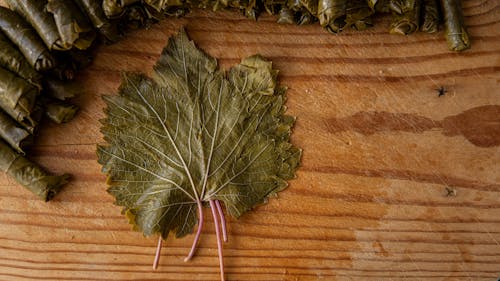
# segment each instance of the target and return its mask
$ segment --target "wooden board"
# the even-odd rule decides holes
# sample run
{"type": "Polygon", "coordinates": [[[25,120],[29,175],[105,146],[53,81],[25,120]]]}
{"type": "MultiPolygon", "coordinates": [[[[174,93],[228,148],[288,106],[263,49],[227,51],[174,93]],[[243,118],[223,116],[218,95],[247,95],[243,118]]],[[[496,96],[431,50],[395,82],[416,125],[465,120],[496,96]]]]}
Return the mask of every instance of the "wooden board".
{"type": "Polygon", "coordinates": [[[375,28],[362,32],[348,31],[334,37],[316,25],[301,27],[275,24],[273,18],[265,15],[255,23],[234,12],[210,12],[196,11],[181,19],[169,19],[149,29],[132,33],[118,44],[100,47],[92,66],[77,76],[86,92],[75,101],[83,108],[73,123],[59,126],[46,124],[31,152],[32,158],[54,173],[68,172],[74,175],[72,182],[50,203],[43,203],[4,175],[0,174],[0,280],[219,280],[217,250],[213,226],[209,217],[195,258],[190,263],[183,263],[193,237],[170,239],[165,243],[158,271],[151,268],[157,237],[147,238],[132,230],[105,190],[105,178],[96,162],[95,146],[102,142],[98,120],[103,117],[101,94],[114,94],[120,82],[120,71],[150,72],[168,38],[183,25],[201,48],[218,59],[225,68],[254,53],[260,53],[271,60],[280,71],[280,82],[288,87],[288,113],[298,117],[292,140],[305,151],[298,176],[280,196],[239,219],[229,221],[229,242],[224,245],[227,280],[496,280],[500,275],[500,90],[500,29],[498,0],[470,1],[464,2],[466,19],[473,41],[473,49],[460,54],[449,52],[442,34],[418,34],[406,37],[387,34],[389,19],[377,19],[375,28]],[[439,98],[436,88],[446,86],[447,93],[439,98]],[[447,196],[446,188],[456,190],[456,196],[447,196]]]}

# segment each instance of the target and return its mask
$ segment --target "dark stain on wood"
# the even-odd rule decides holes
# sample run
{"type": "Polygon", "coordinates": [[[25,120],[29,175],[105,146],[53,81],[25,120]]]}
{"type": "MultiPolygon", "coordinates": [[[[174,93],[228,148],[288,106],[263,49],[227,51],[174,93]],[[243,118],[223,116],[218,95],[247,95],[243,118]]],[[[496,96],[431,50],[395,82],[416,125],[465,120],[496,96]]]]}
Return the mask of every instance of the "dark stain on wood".
{"type": "Polygon", "coordinates": [[[481,147],[491,147],[500,145],[500,105],[488,105],[470,109],[458,115],[446,117],[442,122],[443,134],[447,136],[453,136],[462,135],[469,141],[475,145],[481,147]]]}
{"type": "Polygon", "coordinates": [[[470,142],[475,145],[481,147],[491,147],[500,145],[500,105],[487,105],[473,108],[456,115],[447,117],[443,120],[433,120],[429,118],[413,114],[404,113],[376,112],[359,112],[353,115],[343,118],[332,118],[325,122],[327,131],[331,133],[335,133],[347,131],[352,131],[366,135],[371,135],[376,133],[394,131],[399,131],[415,133],[421,133],[433,129],[442,129],[442,133],[446,136],[455,136],[462,135],[470,142]]]}
{"type": "Polygon", "coordinates": [[[428,118],[412,114],[402,113],[378,112],[359,112],[349,117],[338,119],[331,119],[327,122],[328,130],[329,132],[334,133],[345,131],[354,131],[366,135],[370,135],[381,132],[392,131],[401,131],[417,133],[420,133],[440,126],[428,118]]]}

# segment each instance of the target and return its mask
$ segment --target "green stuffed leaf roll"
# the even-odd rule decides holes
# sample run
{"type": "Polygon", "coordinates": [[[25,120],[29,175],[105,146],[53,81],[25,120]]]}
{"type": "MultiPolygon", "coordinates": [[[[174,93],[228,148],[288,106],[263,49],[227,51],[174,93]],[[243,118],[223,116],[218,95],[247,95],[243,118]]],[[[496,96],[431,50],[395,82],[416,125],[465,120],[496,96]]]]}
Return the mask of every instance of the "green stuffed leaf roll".
{"type": "Polygon", "coordinates": [[[445,30],[445,34],[448,44],[449,49],[455,51],[462,51],[468,49],[471,45],[469,36],[467,31],[463,22],[463,17],[461,4],[461,0],[440,0],[442,10],[444,19],[445,30]]]}
{"type": "Polygon", "coordinates": [[[117,25],[115,22],[108,19],[105,14],[102,5],[102,1],[96,0],[75,0],[76,3],[80,8],[88,17],[92,23],[94,27],[98,30],[101,35],[105,37],[108,41],[113,42],[117,41],[120,37],[117,25]]]}
{"type": "Polygon", "coordinates": [[[390,10],[397,14],[402,14],[410,11],[414,9],[417,4],[416,5],[417,0],[389,0],[388,6],[390,10]]]}
{"type": "Polygon", "coordinates": [[[41,89],[41,85],[42,75],[35,70],[29,63],[24,56],[12,42],[0,31],[0,66],[14,73],[23,78],[35,86],[41,89]]]}
{"type": "Polygon", "coordinates": [[[35,125],[30,116],[38,94],[39,94],[39,90],[34,86],[25,80],[17,76],[13,73],[0,67],[0,107],[15,120],[25,127],[30,127],[35,125]]]}
{"type": "Polygon", "coordinates": [[[65,46],[73,46],[80,50],[84,50],[90,47],[95,39],[95,33],[92,26],[86,17],[73,2],[66,0],[48,0],[48,4],[46,6],[47,11],[53,15],[59,34],[65,46]]]}
{"type": "Polygon", "coordinates": [[[65,43],[60,36],[56,24],[52,15],[46,10],[47,0],[6,0],[11,8],[27,20],[37,32],[49,50],[69,50],[72,46],[65,43]]]}
{"type": "Polygon", "coordinates": [[[0,111],[0,138],[2,139],[18,152],[24,154],[23,147],[32,143],[32,134],[23,128],[22,128],[10,117],[1,110],[0,111]]]}
{"type": "Polygon", "coordinates": [[[103,0],[102,3],[102,7],[105,14],[108,18],[112,18],[119,17],[124,13],[125,9],[125,7],[135,3],[140,2],[140,0],[103,0]]]}
{"type": "Polygon", "coordinates": [[[375,7],[379,1],[377,0],[366,0],[367,3],[370,8],[374,11],[375,11],[375,7]]]}
{"type": "Polygon", "coordinates": [[[420,0],[413,1],[415,5],[412,10],[408,10],[402,14],[393,13],[393,21],[390,28],[390,33],[393,34],[407,35],[412,33],[418,30],[420,21],[420,0]]]}
{"type": "Polygon", "coordinates": [[[294,12],[290,9],[286,7],[283,7],[279,12],[277,22],[281,24],[291,24],[295,23],[295,17],[294,12]]]}
{"type": "Polygon", "coordinates": [[[42,105],[41,104],[40,98],[38,98],[34,106],[30,117],[33,123],[33,125],[29,126],[25,126],[25,129],[33,135],[37,134],[36,130],[40,128],[40,126],[39,125],[43,117],[44,113],[44,109],[42,105]]]}
{"type": "Polygon", "coordinates": [[[244,15],[248,18],[253,20],[257,20],[260,11],[257,5],[257,1],[255,0],[250,0],[248,5],[244,10],[244,15]]]}
{"type": "MultiPolygon", "coordinates": [[[[347,0],[319,0],[318,5],[318,18],[321,26],[325,27],[331,24],[336,21],[338,22],[340,18],[346,16],[347,0]]],[[[342,21],[343,23],[343,18],[342,21]]]]}
{"type": "Polygon", "coordinates": [[[166,10],[167,8],[174,7],[179,7],[184,5],[183,1],[179,0],[144,0],[145,3],[156,10],[158,12],[160,12],[166,10]]]}
{"type": "Polygon", "coordinates": [[[317,16],[318,14],[319,0],[301,0],[300,2],[303,7],[311,14],[314,16],[317,16]]]}
{"type": "Polygon", "coordinates": [[[367,2],[372,11],[382,13],[388,13],[392,10],[389,8],[389,4],[391,0],[367,0],[367,2]]]}
{"type": "Polygon", "coordinates": [[[2,141],[0,141],[0,171],[3,171],[14,179],[20,184],[45,201],[51,200],[62,188],[68,181],[70,176],[66,174],[59,176],[50,175],[35,163],[29,160],[16,152],[8,145],[2,141]]]}
{"type": "Polygon", "coordinates": [[[302,4],[301,4],[300,0],[288,0],[286,6],[292,10],[293,11],[298,12],[302,10],[303,8],[302,4]]]}
{"type": "Polygon", "coordinates": [[[43,71],[55,67],[55,61],[54,59],[34,29],[20,16],[15,12],[7,8],[0,6],[0,29],[19,49],[33,68],[38,71],[43,71]]]}
{"type": "Polygon", "coordinates": [[[434,33],[438,31],[439,21],[440,17],[439,16],[439,12],[437,0],[423,0],[422,6],[423,21],[421,25],[421,30],[428,33],[434,33]]]}
{"type": "Polygon", "coordinates": [[[152,24],[158,22],[162,15],[153,10],[146,5],[134,4],[126,7],[125,12],[122,17],[123,23],[123,28],[127,29],[135,29],[144,27],[148,27],[152,24]]]}
{"type": "Polygon", "coordinates": [[[50,99],[45,101],[45,115],[54,122],[59,124],[68,122],[72,120],[77,112],[79,108],[75,105],[66,102],[50,99]]]}
{"type": "Polygon", "coordinates": [[[304,9],[301,11],[297,12],[297,25],[305,25],[313,23],[316,20],[314,16],[308,11],[304,9]]]}
{"type": "Polygon", "coordinates": [[[373,25],[371,18],[373,11],[365,0],[353,0],[347,2],[345,25],[357,30],[364,30],[369,27],[373,25]]]}

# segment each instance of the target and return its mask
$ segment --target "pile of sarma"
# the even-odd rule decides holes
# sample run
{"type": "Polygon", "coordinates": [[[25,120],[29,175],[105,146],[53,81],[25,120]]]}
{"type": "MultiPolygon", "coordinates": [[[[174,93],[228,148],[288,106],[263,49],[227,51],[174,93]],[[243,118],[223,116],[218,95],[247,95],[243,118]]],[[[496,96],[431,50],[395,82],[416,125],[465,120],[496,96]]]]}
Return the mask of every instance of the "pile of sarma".
{"type": "MultiPolygon", "coordinates": [[[[347,28],[363,30],[373,25],[372,17],[377,14],[391,13],[393,18],[389,33],[407,35],[419,30],[429,33],[437,32],[440,24],[444,22],[446,36],[450,50],[461,51],[470,48],[469,37],[463,23],[461,0],[305,0],[194,0],[189,1],[181,0],[103,0],[101,16],[104,14],[109,20],[114,19],[123,25],[142,26],[159,19],[164,15],[169,16],[179,16],[185,14],[190,8],[207,8],[215,10],[226,8],[240,9],[247,17],[254,19],[263,11],[278,15],[278,23],[287,23],[306,24],[318,21],[320,25],[333,33],[338,33],[347,28]]],[[[90,1],[96,3],[102,1],[90,1]]]]}
{"type": "Polygon", "coordinates": [[[25,148],[32,143],[44,115],[56,123],[69,122],[78,110],[76,106],[68,103],[67,98],[73,97],[78,90],[70,81],[80,64],[79,53],[92,45],[96,34],[86,15],[71,1],[50,1],[8,0],[11,9],[0,7],[0,170],[11,176],[19,183],[46,201],[50,200],[68,180],[68,175],[55,176],[50,175],[35,163],[26,158],[25,148]]]}

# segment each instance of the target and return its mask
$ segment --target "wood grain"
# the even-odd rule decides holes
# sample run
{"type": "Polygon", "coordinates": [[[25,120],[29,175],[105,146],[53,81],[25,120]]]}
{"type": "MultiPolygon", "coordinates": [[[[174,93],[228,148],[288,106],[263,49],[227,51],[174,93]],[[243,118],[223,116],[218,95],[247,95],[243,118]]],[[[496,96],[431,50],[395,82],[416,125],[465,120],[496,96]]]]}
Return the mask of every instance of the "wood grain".
{"type": "Polygon", "coordinates": [[[120,82],[120,71],[150,72],[168,38],[183,25],[201,48],[219,59],[224,69],[248,55],[260,53],[271,60],[280,72],[280,82],[288,87],[288,112],[298,117],[292,141],[304,150],[303,161],[297,177],[280,196],[239,219],[229,221],[229,242],[224,245],[228,280],[496,280],[500,275],[500,74],[500,40],[499,3],[495,0],[469,1],[464,2],[466,19],[473,41],[473,49],[460,54],[448,52],[442,33],[405,36],[388,35],[389,18],[377,18],[375,28],[362,32],[348,31],[335,37],[316,25],[301,27],[275,24],[273,17],[263,16],[255,23],[235,13],[196,11],[181,19],[169,19],[147,30],[132,33],[118,44],[99,47],[92,66],[78,76],[86,92],[76,100],[83,109],[72,123],[59,126],[46,124],[29,155],[53,173],[70,172],[74,179],[53,202],[44,203],[2,174],[0,180],[0,280],[218,280],[217,246],[210,216],[203,232],[199,250],[190,263],[181,261],[189,249],[192,237],[167,240],[158,271],[150,270],[157,240],[132,231],[108,193],[95,154],[96,144],[102,142],[98,120],[103,117],[101,95],[115,93],[120,82]],[[445,86],[447,93],[439,98],[436,89],[445,86]],[[456,196],[446,196],[446,188],[456,189],[456,196]]]}

